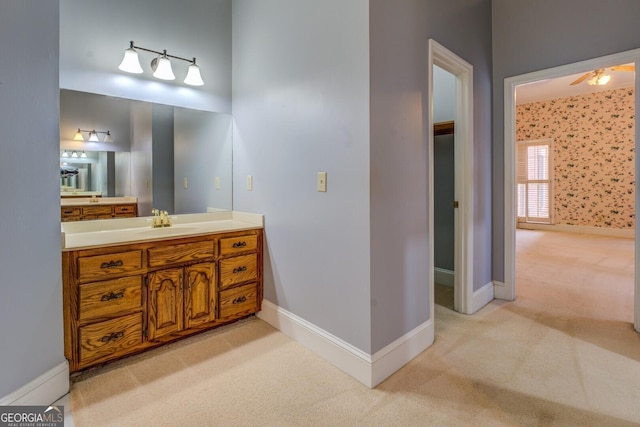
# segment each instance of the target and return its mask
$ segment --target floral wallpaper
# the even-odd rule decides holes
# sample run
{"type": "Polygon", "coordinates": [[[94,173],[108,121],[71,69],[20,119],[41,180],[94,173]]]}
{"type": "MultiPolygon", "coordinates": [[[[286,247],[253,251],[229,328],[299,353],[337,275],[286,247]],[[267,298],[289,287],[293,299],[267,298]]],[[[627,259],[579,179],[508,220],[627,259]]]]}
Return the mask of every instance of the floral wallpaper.
{"type": "Polygon", "coordinates": [[[520,105],[516,107],[516,141],[522,141],[553,138],[553,187],[554,194],[553,211],[555,224],[635,229],[634,200],[635,196],[634,145],[634,88],[626,88],[600,92],[593,94],[520,105]]]}

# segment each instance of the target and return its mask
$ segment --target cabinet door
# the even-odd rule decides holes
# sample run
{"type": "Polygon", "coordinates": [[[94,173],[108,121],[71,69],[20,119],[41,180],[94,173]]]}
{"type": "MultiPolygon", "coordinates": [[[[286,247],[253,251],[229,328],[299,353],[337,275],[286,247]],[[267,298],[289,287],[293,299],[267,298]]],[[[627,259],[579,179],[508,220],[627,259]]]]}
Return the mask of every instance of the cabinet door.
{"type": "Polygon", "coordinates": [[[186,277],[187,279],[186,283],[185,320],[185,328],[189,328],[199,324],[209,322],[215,320],[216,307],[215,270],[215,265],[212,263],[202,263],[194,265],[185,268],[186,277]]]}
{"type": "Polygon", "coordinates": [[[159,338],[165,335],[183,330],[183,268],[177,268],[157,271],[149,274],[149,291],[148,324],[149,339],[151,340],[159,338]]]}

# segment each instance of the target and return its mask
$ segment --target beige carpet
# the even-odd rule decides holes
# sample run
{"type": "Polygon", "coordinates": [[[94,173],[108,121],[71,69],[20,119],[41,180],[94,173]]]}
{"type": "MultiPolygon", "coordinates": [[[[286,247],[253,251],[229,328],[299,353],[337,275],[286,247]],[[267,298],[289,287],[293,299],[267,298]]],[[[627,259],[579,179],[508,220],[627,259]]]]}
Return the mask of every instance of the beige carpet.
{"type": "MultiPolygon", "coordinates": [[[[616,307],[604,294],[583,298],[579,288],[597,289],[614,286],[603,265],[617,262],[601,253],[602,274],[583,274],[563,257],[560,261],[568,267],[537,281],[531,277],[518,281],[520,298],[514,302],[494,301],[473,316],[462,315],[440,306],[435,306],[436,338],[435,344],[372,391],[255,317],[250,319],[176,343],[87,374],[73,383],[70,397],[75,426],[503,426],[640,426],[640,340],[629,322],[625,304],[616,307]],[[569,283],[552,285],[548,278],[561,277],[569,283]],[[603,297],[610,310],[594,307],[603,297]],[[542,285],[550,292],[536,290],[542,285]]],[[[522,273],[531,266],[521,259],[537,263],[537,255],[546,256],[547,250],[535,249],[535,238],[529,248],[535,255],[518,257],[518,268],[522,273]]],[[[594,252],[607,243],[599,240],[594,252]]],[[[587,243],[579,242],[577,246],[584,248],[587,243]]],[[[629,278],[618,276],[620,282],[629,278]]]]}

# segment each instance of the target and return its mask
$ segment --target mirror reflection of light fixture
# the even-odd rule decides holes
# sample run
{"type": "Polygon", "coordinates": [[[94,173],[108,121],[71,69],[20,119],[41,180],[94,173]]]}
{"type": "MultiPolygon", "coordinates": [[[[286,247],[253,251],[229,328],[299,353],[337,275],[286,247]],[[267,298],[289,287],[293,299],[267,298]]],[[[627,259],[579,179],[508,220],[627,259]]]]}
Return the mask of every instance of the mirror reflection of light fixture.
{"type": "Polygon", "coordinates": [[[68,158],[69,156],[69,154],[65,149],[61,156],[62,157],[68,158]]]}
{"type": "Polygon", "coordinates": [[[86,155],[85,151],[81,151],[83,152],[81,153],[80,158],[87,158],[87,153],[86,155]]]}
{"type": "Polygon", "coordinates": [[[87,141],[92,142],[99,142],[100,140],[98,134],[105,134],[103,141],[109,143],[113,142],[113,140],[109,130],[103,131],[92,129],[94,130],[85,130],[78,128],[72,140],[81,141],[85,141],[83,133],[88,133],[88,137],[87,141]]]}
{"type": "Polygon", "coordinates": [[[145,48],[140,46],[136,46],[133,41],[130,41],[130,47],[125,50],[124,56],[118,68],[123,71],[138,74],[143,72],[142,68],[140,64],[137,50],[153,53],[157,55],[151,62],[151,67],[153,71],[153,76],[159,79],[166,80],[175,80],[175,76],[172,69],[170,58],[176,59],[190,63],[187,74],[184,80],[185,84],[196,86],[205,85],[200,74],[200,70],[196,63],[195,56],[192,60],[168,54],[166,50],[160,51],[145,48]]]}
{"type": "Polygon", "coordinates": [[[71,155],[72,158],[77,158],[78,156],[77,152],[75,151],[73,151],[71,155]]]}

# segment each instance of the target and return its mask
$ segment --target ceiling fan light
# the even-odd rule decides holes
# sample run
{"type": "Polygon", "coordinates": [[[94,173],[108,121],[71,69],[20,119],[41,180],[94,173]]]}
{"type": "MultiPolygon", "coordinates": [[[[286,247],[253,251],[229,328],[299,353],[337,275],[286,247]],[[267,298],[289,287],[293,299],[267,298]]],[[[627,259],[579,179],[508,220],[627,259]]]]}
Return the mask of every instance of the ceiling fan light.
{"type": "Polygon", "coordinates": [[[171,64],[170,60],[166,56],[166,52],[165,55],[155,58],[151,61],[151,66],[154,71],[153,76],[159,79],[166,80],[175,80],[175,76],[172,70],[171,64]]]}
{"type": "Polygon", "coordinates": [[[606,74],[602,75],[598,78],[597,83],[599,85],[606,85],[610,80],[611,79],[610,75],[606,74]]]}

